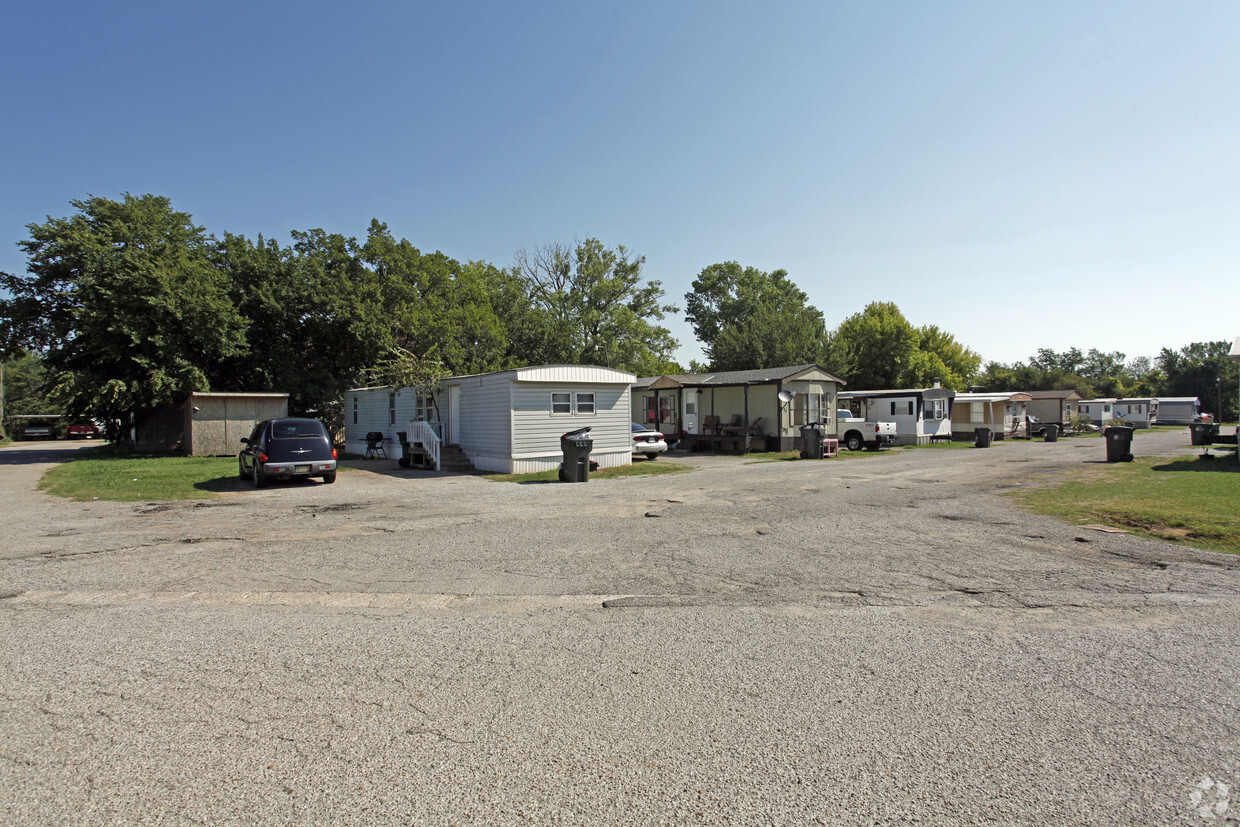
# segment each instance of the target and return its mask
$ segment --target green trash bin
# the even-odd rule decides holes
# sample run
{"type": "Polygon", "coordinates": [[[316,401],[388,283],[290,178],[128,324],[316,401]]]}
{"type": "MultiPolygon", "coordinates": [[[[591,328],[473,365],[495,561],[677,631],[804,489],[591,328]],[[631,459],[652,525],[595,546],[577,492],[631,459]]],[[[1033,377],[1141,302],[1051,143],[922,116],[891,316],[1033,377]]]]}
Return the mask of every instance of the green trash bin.
{"type": "Polygon", "coordinates": [[[992,437],[992,429],[988,427],[980,427],[975,429],[975,447],[982,448],[986,448],[991,445],[992,437]]]}
{"type": "Polygon", "coordinates": [[[588,435],[592,428],[586,427],[562,435],[560,440],[563,457],[563,461],[559,471],[559,480],[566,482],[587,482],[589,477],[589,458],[593,440],[588,435]]]}
{"type": "Polygon", "coordinates": [[[1104,429],[1104,437],[1106,441],[1107,455],[1107,462],[1130,462],[1134,459],[1131,449],[1134,428],[1130,426],[1110,426],[1104,429]]]}
{"type": "Polygon", "coordinates": [[[803,459],[823,459],[823,439],[824,433],[822,424],[801,425],[800,431],[802,439],[802,449],[799,456],[803,459]]]}
{"type": "Polygon", "coordinates": [[[1043,434],[1044,442],[1057,442],[1059,435],[1059,426],[1056,424],[1049,424],[1044,427],[1043,434]]]}

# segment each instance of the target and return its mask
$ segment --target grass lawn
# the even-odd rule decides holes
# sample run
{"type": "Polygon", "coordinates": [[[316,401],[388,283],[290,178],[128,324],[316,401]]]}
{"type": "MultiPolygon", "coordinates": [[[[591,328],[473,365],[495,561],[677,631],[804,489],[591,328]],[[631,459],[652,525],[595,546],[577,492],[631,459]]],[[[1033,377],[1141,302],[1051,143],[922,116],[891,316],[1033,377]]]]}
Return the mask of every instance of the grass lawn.
{"type": "Polygon", "coordinates": [[[191,457],[143,456],[112,454],[110,448],[99,448],[82,458],[68,461],[48,471],[39,482],[39,488],[57,496],[80,501],[93,500],[133,501],[211,499],[221,491],[234,489],[237,476],[237,461],[235,457],[191,457]]]}
{"type": "Polygon", "coordinates": [[[1240,521],[1234,504],[1240,499],[1240,465],[1233,454],[1219,454],[1214,458],[1139,458],[1131,463],[1121,463],[1074,472],[1063,483],[1009,494],[1017,503],[1036,513],[1058,517],[1070,522],[1105,524],[1140,534],[1222,552],[1240,553],[1240,521]]]}
{"type": "MultiPolygon", "coordinates": [[[[648,476],[690,472],[692,468],[676,464],[644,460],[629,465],[615,468],[600,469],[589,473],[590,479],[599,478],[612,478],[638,476],[648,476]]],[[[528,484],[533,483],[559,483],[558,469],[546,471],[521,474],[483,474],[483,478],[492,481],[528,484]]]]}

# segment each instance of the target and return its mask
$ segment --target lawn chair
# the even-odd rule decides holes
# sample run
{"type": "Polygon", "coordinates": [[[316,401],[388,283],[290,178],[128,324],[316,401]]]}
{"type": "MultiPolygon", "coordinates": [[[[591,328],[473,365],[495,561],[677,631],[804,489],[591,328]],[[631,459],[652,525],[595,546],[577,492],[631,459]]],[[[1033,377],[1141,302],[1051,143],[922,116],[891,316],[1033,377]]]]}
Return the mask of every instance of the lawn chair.
{"type": "Polygon", "coordinates": [[[365,437],[366,445],[366,449],[363,459],[387,458],[384,446],[385,438],[383,432],[368,432],[365,437]]]}

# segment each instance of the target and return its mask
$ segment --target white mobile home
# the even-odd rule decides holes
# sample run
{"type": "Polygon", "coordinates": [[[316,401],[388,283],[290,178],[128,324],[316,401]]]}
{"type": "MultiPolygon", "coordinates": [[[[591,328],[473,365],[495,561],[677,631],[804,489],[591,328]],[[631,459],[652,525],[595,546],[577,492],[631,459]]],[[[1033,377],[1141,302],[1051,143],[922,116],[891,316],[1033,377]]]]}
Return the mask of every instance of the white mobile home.
{"type": "Polygon", "coordinates": [[[1116,415],[1114,411],[1115,398],[1098,398],[1090,400],[1082,400],[1076,405],[1080,416],[1087,417],[1094,425],[1105,428],[1116,415]]]}
{"type": "Polygon", "coordinates": [[[990,428],[995,439],[1025,435],[1027,404],[1031,398],[1029,394],[1020,392],[999,392],[995,393],[958,393],[954,398],[951,410],[951,425],[953,438],[958,440],[973,439],[976,429],[983,427],[990,428]]]}
{"type": "Polygon", "coordinates": [[[897,426],[896,445],[922,444],[938,440],[950,440],[952,436],[951,412],[955,391],[938,387],[930,388],[841,392],[838,396],[840,407],[849,409],[854,415],[870,420],[895,422],[897,426]]]}
{"type": "Polygon", "coordinates": [[[1199,419],[1201,403],[1199,397],[1159,397],[1158,402],[1158,424],[1175,425],[1190,425],[1199,419]]]}
{"type": "Polygon", "coordinates": [[[1160,401],[1155,398],[1120,398],[1115,401],[1112,411],[1114,416],[1137,428],[1148,428],[1159,422],[1160,412],[1160,401]]]}
{"type": "Polygon", "coordinates": [[[433,396],[420,396],[410,389],[362,388],[348,391],[345,396],[346,446],[351,452],[364,453],[367,433],[380,432],[385,436],[384,449],[390,459],[401,457],[397,433],[407,431],[410,420],[426,422],[443,446],[456,446],[474,469],[508,474],[557,469],[562,461],[560,437],[565,433],[589,426],[593,446],[590,458],[604,468],[631,464],[630,387],[636,377],[631,373],[597,366],[547,365],[490,373],[446,378],[433,396]]]}

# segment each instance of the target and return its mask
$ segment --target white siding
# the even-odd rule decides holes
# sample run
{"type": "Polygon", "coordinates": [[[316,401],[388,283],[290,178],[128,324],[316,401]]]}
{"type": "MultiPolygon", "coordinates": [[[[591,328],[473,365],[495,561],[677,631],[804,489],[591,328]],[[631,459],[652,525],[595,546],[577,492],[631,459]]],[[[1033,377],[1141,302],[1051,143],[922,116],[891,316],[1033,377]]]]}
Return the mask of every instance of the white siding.
{"type": "MultiPolygon", "coordinates": [[[[511,455],[510,411],[512,382],[512,371],[446,381],[440,396],[440,406],[444,405],[448,395],[445,388],[454,385],[460,388],[459,407],[459,431],[458,444],[477,469],[491,471],[506,471],[511,455]]],[[[449,415],[447,411],[443,411],[444,417],[449,415]]]]}
{"type": "Polygon", "coordinates": [[[522,368],[507,372],[520,382],[580,383],[593,384],[630,384],[637,378],[634,374],[606,367],[573,365],[545,365],[533,367],[522,368]]]}
{"type": "Polygon", "coordinates": [[[374,431],[382,432],[388,440],[384,446],[389,459],[398,459],[402,455],[396,432],[405,430],[407,422],[416,417],[416,394],[410,389],[396,390],[396,424],[391,424],[389,398],[392,389],[384,387],[347,390],[344,398],[345,434],[345,451],[363,456],[366,449],[365,434],[374,431]],[[356,423],[354,401],[356,400],[356,423]]]}
{"type": "Polygon", "coordinates": [[[591,427],[590,438],[594,441],[590,457],[603,468],[631,464],[630,385],[602,385],[582,383],[519,382],[512,385],[512,417],[511,422],[513,449],[511,457],[515,472],[557,469],[562,459],[560,440],[562,434],[585,427],[591,427]],[[550,395],[554,393],[594,393],[595,414],[552,414],[550,395]]]}

